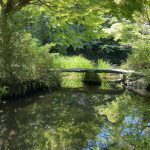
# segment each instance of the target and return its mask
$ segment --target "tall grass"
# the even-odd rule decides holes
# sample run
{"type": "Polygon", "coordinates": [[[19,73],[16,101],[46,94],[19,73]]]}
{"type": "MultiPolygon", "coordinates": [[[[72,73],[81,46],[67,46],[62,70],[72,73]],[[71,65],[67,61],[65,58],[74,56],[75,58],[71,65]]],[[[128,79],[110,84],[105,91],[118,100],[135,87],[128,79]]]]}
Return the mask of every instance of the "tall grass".
{"type": "Polygon", "coordinates": [[[101,69],[104,68],[111,68],[111,64],[110,63],[103,60],[104,59],[99,59],[98,62],[97,67],[101,69]]]}
{"type": "Polygon", "coordinates": [[[53,67],[56,68],[93,68],[94,64],[94,63],[88,60],[81,56],[75,56],[71,57],[58,55],[59,56],[53,56],[55,57],[53,63],[53,67]]]}
{"type": "Polygon", "coordinates": [[[99,59],[97,64],[96,64],[93,62],[81,56],[71,56],[73,57],[66,56],[56,55],[51,56],[53,57],[53,67],[56,68],[101,68],[99,69],[104,68],[110,68],[111,66],[111,64],[110,63],[103,60],[104,59],[99,59]]]}

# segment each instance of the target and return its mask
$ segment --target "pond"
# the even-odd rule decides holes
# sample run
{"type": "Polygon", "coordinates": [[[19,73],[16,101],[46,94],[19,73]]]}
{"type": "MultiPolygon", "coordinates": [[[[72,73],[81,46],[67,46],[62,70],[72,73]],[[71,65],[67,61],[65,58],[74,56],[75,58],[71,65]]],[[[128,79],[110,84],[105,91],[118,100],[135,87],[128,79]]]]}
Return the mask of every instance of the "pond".
{"type": "Polygon", "coordinates": [[[150,150],[150,99],[134,94],[123,89],[120,85],[116,87],[109,85],[110,86],[94,87],[78,87],[65,86],[59,89],[47,92],[43,92],[20,99],[7,101],[1,101],[0,116],[1,123],[0,124],[0,149],[3,150],[100,150],[140,150],[150,150]]]}

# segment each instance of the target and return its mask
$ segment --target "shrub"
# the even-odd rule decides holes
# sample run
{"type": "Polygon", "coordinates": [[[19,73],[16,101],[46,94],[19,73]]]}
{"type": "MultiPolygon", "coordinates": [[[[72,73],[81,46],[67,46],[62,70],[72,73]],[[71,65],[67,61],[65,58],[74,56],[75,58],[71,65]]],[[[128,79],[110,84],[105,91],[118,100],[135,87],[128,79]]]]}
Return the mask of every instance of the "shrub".
{"type": "Polygon", "coordinates": [[[132,69],[143,72],[150,75],[150,70],[149,72],[150,68],[149,70],[150,66],[150,42],[149,44],[150,37],[146,39],[141,39],[136,42],[133,50],[133,53],[130,55],[129,56],[127,60],[126,66],[131,69],[132,69]]]}
{"type": "Polygon", "coordinates": [[[142,35],[142,37],[138,37],[140,38],[136,41],[134,41],[133,46],[133,50],[132,54],[128,56],[127,62],[122,65],[123,68],[127,68],[129,69],[136,70],[136,71],[144,73],[146,76],[146,83],[150,83],[150,42],[149,44],[150,36],[148,35],[142,35]]]}
{"type": "MultiPolygon", "coordinates": [[[[23,34],[19,35],[19,32],[14,32],[13,36],[11,38],[10,44],[13,40],[13,43],[11,47],[8,47],[14,53],[9,52],[9,56],[8,54],[6,58],[3,54],[1,57],[4,61],[2,61],[1,66],[1,82],[1,86],[7,86],[8,92],[9,90],[9,95],[21,95],[33,90],[35,90],[41,88],[46,88],[52,86],[56,86],[60,85],[60,78],[58,74],[49,72],[49,70],[52,66],[52,62],[53,62],[52,58],[48,51],[48,46],[42,46],[38,45],[38,41],[32,38],[30,34],[26,33],[21,33],[23,34]],[[7,59],[11,62],[9,65],[7,64],[7,71],[4,64],[7,63],[7,59]]],[[[3,49],[0,51],[3,52],[3,49]]]]}

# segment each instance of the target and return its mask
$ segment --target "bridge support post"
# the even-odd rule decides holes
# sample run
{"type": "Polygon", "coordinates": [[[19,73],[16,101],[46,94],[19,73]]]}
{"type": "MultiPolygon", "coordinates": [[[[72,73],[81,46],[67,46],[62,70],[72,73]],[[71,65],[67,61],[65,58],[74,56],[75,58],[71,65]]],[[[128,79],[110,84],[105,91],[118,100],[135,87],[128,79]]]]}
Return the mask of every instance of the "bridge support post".
{"type": "Polygon", "coordinates": [[[101,85],[102,82],[98,74],[94,71],[90,71],[86,72],[84,76],[83,81],[85,84],[97,85],[101,85]]]}

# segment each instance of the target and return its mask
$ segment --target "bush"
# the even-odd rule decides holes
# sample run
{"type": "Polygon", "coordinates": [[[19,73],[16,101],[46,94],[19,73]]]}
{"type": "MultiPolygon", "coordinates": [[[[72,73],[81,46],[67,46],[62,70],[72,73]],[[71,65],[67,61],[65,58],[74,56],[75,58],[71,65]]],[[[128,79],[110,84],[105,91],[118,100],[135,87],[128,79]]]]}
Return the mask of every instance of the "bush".
{"type": "Polygon", "coordinates": [[[123,64],[123,67],[126,68],[132,69],[143,73],[148,76],[147,77],[146,79],[149,83],[150,81],[150,44],[149,42],[150,38],[147,34],[147,36],[142,36],[146,38],[140,38],[139,40],[135,41],[133,49],[133,53],[130,55],[129,56],[126,63],[123,64]]]}
{"type": "Polygon", "coordinates": [[[58,74],[49,72],[49,70],[52,66],[52,62],[53,62],[52,58],[48,51],[48,46],[42,46],[38,45],[38,41],[32,38],[30,34],[26,33],[23,33],[19,34],[19,32],[14,32],[13,37],[12,35],[10,43],[13,45],[7,48],[11,51],[9,51],[9,55],[3,56],[6,54],[3,53],[3,49],[1,49],[1,51],[3,55],[1,55],[2,60],[3,60],[1,64],[1,83],[0,83],[2,87],[5,86],[7,87],[9,95],[21,95],[31,91],[34,90],[41,88],[47,88],[51,86],[56,86],[60,85],[60,79],[61,79],[58,74]],[[7,58],[9,62],[12,62],[7,64],[7,58]],[[5,69],[5,65],[6,63],[7,67],[5,69]]]}
{"type": "Polygon", "coordinates": [[[146,41],[138,41],[137,45],[136,46],[133,50],[133,53],[130,55],[129,55],[127,63],[128,67],[132,69],[144,71],[142,70],[148,70],[146,69],[150,68],[150,44],[148,40],[144,40],[146,41]]]}
{"type": "MultiPolygon", "coordinates": [[[[17,46],[16,50],[18,49],[17,53],[14,59],[15,60],[13,66],[12,66],[14,71],[13,74],[15,77],[21,81],[38,80],[48,86],[51,84],[51,81],[57,81],[52,78],[54,78],[54,74],[50,73],[48,69],[52,68],[52,63],[53,61],[51,56],[48,51],[48,47],[46,46],[39,46],[37,41],[31,37],[31,35],[27,33],[25,33],[20,41],[20,43],[17,43],[16,48],[17,46]]],[[[57,79],[56,73],[55,76],[57,79]]]]}

